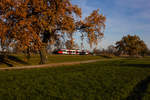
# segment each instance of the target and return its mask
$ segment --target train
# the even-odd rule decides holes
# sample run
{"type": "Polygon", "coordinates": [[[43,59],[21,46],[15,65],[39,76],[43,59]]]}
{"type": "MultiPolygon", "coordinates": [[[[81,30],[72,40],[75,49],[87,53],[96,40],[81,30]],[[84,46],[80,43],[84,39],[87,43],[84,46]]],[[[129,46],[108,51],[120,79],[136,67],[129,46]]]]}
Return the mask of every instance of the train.
{"type": "Polygon", "coordinates": [[[82,50],[68,49],[58,49],[60,50],[56,50],[55,53],[55,54],[59,54],[70,55],[88,55],[90,53],[88,51],[82,50]]]}

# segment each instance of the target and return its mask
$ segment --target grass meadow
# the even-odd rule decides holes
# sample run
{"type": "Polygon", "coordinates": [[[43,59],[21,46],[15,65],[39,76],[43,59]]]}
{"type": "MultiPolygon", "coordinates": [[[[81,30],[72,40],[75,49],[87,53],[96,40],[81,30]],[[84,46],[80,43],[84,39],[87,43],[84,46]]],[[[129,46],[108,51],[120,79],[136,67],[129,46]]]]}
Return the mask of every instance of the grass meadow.
{"type": "Polygon", "coordinates": [[[69,66],[65,66],[57,68],[34,69],[22,70],[0,71],[0,100],[150,100],[150,57],[144,58],[136,58],[112,59],[104,60],[94,63],[84,64],[69,66]]]}
{"type": "MultiPolygon", "coordinates": [[[[4,58],[0,56],[0,68],[5,67],[11,67],[22,66],[35,65],[39,65],[40,60],[40,56],[39,55],[35,55],[35,54],[31,56],[32,57],[28,60],[26,56],[22,54],[18,54],[20,55],[8,55],[2,62],[1,59],[4,58]]],[[[91,60],[100,59],[103,58],[99,56],[85,55],[79,56],[81,55],[48,55],[47,64],[54,63],[69,62],[82,61],[91,60]]]]}

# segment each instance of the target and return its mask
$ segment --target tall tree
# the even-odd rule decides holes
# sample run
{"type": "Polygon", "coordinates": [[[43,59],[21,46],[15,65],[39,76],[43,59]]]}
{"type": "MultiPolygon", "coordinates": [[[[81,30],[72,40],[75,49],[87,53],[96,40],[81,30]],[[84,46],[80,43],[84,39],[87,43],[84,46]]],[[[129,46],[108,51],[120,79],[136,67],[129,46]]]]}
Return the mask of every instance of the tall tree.
{"type": "Polygon", "coordinates": [[[45,63],[46,56],[45,47],[49,40],[51,40],[55,39],[56,35],[59,33],[65,34],[66,32],[69,36],[73,32],[74,28],[75,27],[73,14],[74,14],[79,17],[81,17],[81,10],[77,6],[73,6],[70,2],[69,0],[8,0],[4,1],[0,1],[0,7],[1,5],[0,12],[1,24],[2,28],[1,35],[2,45],[4,40],[5,42],[5,37],[8,36],[13,40],[17,42],[18,46],[22,49],[27,49],[28,47],[32,47],[40,51],[41,59],[41,63],[45,63]]]}
{"type": "Polygon", "coordinates": [[[87,39],[87,41],[90,45],[91,47],[93,44],[97,45],[100,39],[103,38],[104,34],[105,25],[106,17],[101,14],[99,14],[99,8],[98,10],[94,10],[90,15],[91,16],[86,17],[84,20],[80,20],[79,23],[78,21],[76,25],[79,32],[80,30],[81,34],[81,40],[87,39]]]}
{"type": "Polygon", "coordinates": [[[135,35],[134,36],[128,35],[129,36],[124,36],[120,41],[116,42],[116,47],[119,53],[121,54],[121,53],[129,55],[140,55],[138,54],[143,55],[144,52],[147,51],[147,47],[143,40],[141,40],[139,36],[135,35]]]}
{"type": "Polygon", "coordinates": [[[97,43],[98,38],[103,36],[103,34],[101,31],[102,27],[104,27],[105,17],[100,14],[99,16],[98,10],[93,12],[92,14],[83,21],[81,19],[81,9],[76,5],[72,5],[70,1],[71,0],[1,0],[0,3],[0,34],[1,44],[3,45],[6,40],[6,36],[10,43],[17,43],[19,47],[19,48],[23,50],[28,48],[32,48],[39,51],[41,59],[41,64],[46,63],[46,46],[49,42],[56,41],[57,38],[56,38],[58,34],[62,36],[66,36],[72,40],[73,42],[73,36],[74,34],[77,30],[83,33],[84,33],[84,37],[87,36],[90,43],[92,46],[92,43],[97,43]]]}

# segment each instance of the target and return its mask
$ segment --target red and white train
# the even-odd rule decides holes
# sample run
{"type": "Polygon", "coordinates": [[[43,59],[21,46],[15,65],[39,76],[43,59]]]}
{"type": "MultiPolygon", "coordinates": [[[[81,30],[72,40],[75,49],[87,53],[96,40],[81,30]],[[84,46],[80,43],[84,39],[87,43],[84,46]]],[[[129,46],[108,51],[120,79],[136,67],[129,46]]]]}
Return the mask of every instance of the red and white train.
{"type": "Polygon", "coordinates": [[[58,49],[56,53],[59,54],[73,55],[85,55],[90,54],[86,51],[81,50],[83,51],[80,50],[68,49],[60,49],[59,51],[58,49]]]}

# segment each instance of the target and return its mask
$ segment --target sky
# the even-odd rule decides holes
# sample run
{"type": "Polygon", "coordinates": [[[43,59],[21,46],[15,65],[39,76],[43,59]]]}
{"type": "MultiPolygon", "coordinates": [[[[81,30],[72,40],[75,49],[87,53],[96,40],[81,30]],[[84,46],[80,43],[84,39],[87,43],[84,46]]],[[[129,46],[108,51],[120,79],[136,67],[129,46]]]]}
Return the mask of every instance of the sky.
{"type": "Polygon", "coordinates": [[[100,9],[100,13],[106,16],[106,28],[104,33],[104,37],[100,43],[99,48],[107,48],[108,46],[113,44],[114,45],[116,41],[119,41],[122,37],[127,35],[128,34],[133,35],[137,35],[143,40],[144,40],[148,47],[150,48],[150,0],[71,0],[73,4],[75,4],[82,8],[83,18],[86,16],[88,16],[93,10],[100,9]]]}

